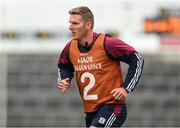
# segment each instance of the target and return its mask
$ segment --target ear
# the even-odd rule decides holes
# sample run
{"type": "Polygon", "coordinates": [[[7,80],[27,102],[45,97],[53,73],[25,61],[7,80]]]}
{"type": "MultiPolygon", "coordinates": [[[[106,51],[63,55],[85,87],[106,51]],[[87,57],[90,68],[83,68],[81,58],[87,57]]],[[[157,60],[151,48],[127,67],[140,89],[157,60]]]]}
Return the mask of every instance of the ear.
{"type": "Polygon", "coordinates": [[[85,25],[86,29],[91,29],[92,27],[92,23],[89,21],[85,23],[87,24],[85,25]]]}

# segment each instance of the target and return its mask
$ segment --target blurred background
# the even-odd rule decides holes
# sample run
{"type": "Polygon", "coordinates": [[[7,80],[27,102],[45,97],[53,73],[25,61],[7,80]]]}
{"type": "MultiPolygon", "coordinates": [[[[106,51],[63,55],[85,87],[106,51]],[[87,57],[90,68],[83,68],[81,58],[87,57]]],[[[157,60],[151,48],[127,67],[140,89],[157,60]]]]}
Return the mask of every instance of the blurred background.
{"type": "MultiPolygon", "coordinates": [[[[75,0],[0,0],[0,127],[74,127],[72,126],[81,127],[85,126],[84,114],[80,97],[74,79],[68,93],[63,94],[58,91],[57,84],[57,62],[62,49],[71,38],[71,34],[68,30],[68,10],[75,6],[84,5],[89,7],[95,15],[95,26],[94,31],[107,33],[117,37],[136,48],[143,56],[145,60],[144,70],[141,78],[135,90],[129,94],[127,101],[128,113],[127,121],[123,126],[130,127],[180,127],[180,36],[180,0],[158,0],[154,1],[148,0],[93,0],[89,1],[75,0]]],[[[122,62],[123,75],[125,77],[128,66],[122,62]]]]}

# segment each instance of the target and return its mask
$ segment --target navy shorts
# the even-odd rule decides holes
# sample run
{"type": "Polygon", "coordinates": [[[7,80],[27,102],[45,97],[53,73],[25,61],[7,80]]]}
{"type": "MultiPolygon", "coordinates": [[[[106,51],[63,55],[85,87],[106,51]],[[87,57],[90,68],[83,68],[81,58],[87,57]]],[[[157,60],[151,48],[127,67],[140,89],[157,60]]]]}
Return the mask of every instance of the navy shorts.
{"type": "Polygon", "coordinates": [[[107,104],[103,105],[95,112],[91,113],[86,113],[86,119],[85,117],[86,123],[86,127],[94,126],[95,127],[121,127],[125,121],[127,116],[127,109],[125,104],[120,105],[116,105],[107,104]]]}

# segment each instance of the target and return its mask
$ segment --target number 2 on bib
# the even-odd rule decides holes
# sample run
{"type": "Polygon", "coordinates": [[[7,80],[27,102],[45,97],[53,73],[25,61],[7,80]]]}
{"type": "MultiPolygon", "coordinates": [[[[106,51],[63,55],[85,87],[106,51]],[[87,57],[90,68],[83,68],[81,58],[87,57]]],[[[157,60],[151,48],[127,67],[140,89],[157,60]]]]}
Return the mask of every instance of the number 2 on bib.
{"type": "Polygon", "coordinates": [[[84,100],[97,100],[98,99],[98,95],[96,94],[90,95],[92,94],[87,95],[88,91],[95,85],[95,78],[93,74],[88,72],[86,72],[82,74],[81,78],[81,82],[84,83],[85,82],[85,78],[89,78],[90,80],[90,81],[86,87],[84,88],[83,93],[84,100]]]}

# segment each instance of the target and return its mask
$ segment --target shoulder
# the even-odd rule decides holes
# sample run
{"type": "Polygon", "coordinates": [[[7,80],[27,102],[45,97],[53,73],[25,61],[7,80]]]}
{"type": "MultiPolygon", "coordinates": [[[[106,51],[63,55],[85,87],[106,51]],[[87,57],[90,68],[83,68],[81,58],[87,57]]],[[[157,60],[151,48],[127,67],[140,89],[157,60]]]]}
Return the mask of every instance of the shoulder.
{"type": "Polygon", "coordinates": [[[115,45],[128,45],[123,41],[119,39],[119,38],[108,35],[106,35],[105,44],[106,45],[110,47],[114,46],[115,45]]]}
{"type": "Polygon", "coordinates": [[[114,49],[125,51],[129,51],[133,52],[137,51],[131,46],[122,40],[116,37],[110,36],[111,35],[106,35],[106,38],[104,44],[106,49],[108,50],[109,48],[109,50],[114,49]]]}
{"type": "Polygon", "coordinates": [[[61,52],[61,56],[67,57],[69,54],[70,47],[71,41],[69,41],[69,43],[68,41],[64,47],[61,52]]]}
{"type": "Polygon", "coordinates": [[[65,46],[63,51],[69,51],[70,47],[71,41],[68,41],[65,46]]]}

